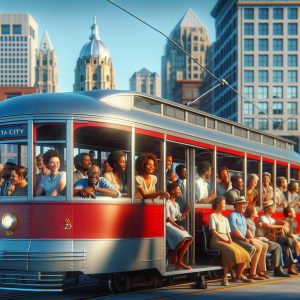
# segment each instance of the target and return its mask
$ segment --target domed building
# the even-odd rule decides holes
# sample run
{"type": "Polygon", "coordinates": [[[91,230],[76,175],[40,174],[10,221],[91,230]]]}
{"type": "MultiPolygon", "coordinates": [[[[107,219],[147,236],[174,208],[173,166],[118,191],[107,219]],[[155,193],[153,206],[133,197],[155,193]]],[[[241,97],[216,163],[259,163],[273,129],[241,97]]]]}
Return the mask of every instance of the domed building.
{"type": "Polygon", "coordinates": [[[103,43],[100,38],[98,26],[96,23],[96,17],[94,17],[94,21],[91,27],[92,32],[90,37],[90,41],[85,44],[82,48],[76,65],[75,72],[75,76],[74,91],[80,91],[102,89],[115,89],[115,79],[113,66],[111,57],[108,50],[103,43]]]}

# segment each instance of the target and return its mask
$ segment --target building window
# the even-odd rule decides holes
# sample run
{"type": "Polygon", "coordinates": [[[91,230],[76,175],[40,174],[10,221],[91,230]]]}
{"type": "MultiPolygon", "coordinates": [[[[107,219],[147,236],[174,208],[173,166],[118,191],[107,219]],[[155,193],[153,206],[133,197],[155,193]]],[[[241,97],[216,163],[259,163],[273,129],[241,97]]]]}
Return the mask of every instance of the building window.
{"type": "Polygon", "coordinates": [[[254,119],[252,118],[245,118],[244,121],[244,125],[252,128],[254,127],[254,119]]]}
{"type": "Polygon", "coordinates": [[[253,35],[254,33],[254,24],[252,23],[245,23],[244,26],[244,35],[253,35]]]}
{"type": "Polygon", "coordinates": [[[266,86],[259,86],[258,89],[258,99],[267,99],[268,97],[268,87],[266,86]]]}
{"type": "Polygon", "coordinates": [[[297,65],[297,55],[288,55],[288,66],[291,67],[297,67],[298,63],[297,65]]]}
{"type": "Polygon", "coordinates": [[[245,79],[244,81],[248,83],[253,83],[254,81],[254,72],[252,71],[246,70],[248,71],[244,71],[244,75],[245,79]]]}
{"type": "Polygon", "coordinates": [[[244,42],[244,50],[247,51],[254,51],[254,40],[252,39],[245,39],[244,42]]]}
{"type": "Polygon", "coordinates": [[[259,102],[258,105],[258,113],[259,115],[264,114],[266,114],[267,116],[268,112],[268,102],[259,102]]]}
{"type": "Polygon", "coordinates": [[[268,81],[268,71],[264,70],[259,70],[258,73],[258,81],[261,83],[267,83],[268,81]]]}
{"type": "Polygon", "coordinates": [[[245,115],[249,115],[253,116],[254,114],[254,107],[253,103],[246,102],[245,104],[244,102],[244,113],[245,115]]]}
{"type": "Polygon", "coordinates": [[[288,26],[288,35],[297,35],[298,30],[297,29],[297,23],[289,23],[288,26]]]}
{"type": "Polygon", "coordinates": [[[254,87],[252,86],[245,86],[244,89],[244,96],[248,99],[253,99],[254,97],[254,87]]]}
{"type": "Polygon", "coordinates": [[[1,33],[2,35],[6,35],[10,34],[10,25],[8,24],[2,24],[1,27],[1,33]]]}
{"type": "Polygon", "coordinates": [[[283,35],[283,24],[281,23],[274,23],[273,26],[273,35],[283,35]]]}
{"type": "Polygon", "coordinates": [[[43,59],[42,63],[44,64],[42,65],[47,65],[47,59],[43,59]]]}
{"type": "Polygon", "coordinates": [[[283,87],[281,86],[273,86],[272,93],[272,98],[275,99],[282,99],[283,97],[283,87]]]}
{"type": "Polygon", "coordinates": [[[295,86],[289,87],[291,86],[287,87],[287,98],[290,99],[296,99],[297,97],[297,87],[295,86]]]}
{"type": "Polygon", "coordinates": [[[293,20],[299,19],[298,18],[298,9],[296,8],[288,8],[288,19],[293,20]]]}
{"type": "Polygon", "coordinates": [[[287,123],[288,130],[297,130],[297,119],[289,119],[288,118],[287,123]]]}
{"type": "Polygon", "coordinates": [[[283,18],[283,8],[273,8],[273,19],[278,20],[282,20],[283,18]]]}
{"type": "Polygon", "coordinates": [[[268,67],[268,55],[260,55],[258,56],[259,64],[258,62],[259,67],[268,67]]]}
{"type": "Polygon", "coordinates": [[[288,102],[287,105],[287,114],[292,115],[297,115],[298,111],[297,113],[297,102],[288,102]]]}
{"type": "Polygon", "coordinates": [[[254,66],[254,56],[252,55],[244,55],[244,66],[246,67],[250,67],[254,66]]]}
{"type": "Polygon", "coordinates": [[[22,34],[22,26],[18,24],[14,24],[16,25],[13,25],[13,34],[22,34]]]}
{"type": "Polygon", "coordinates": [[[291,71],[288,71],[287,75],[288,81],[289,83],[293,83],[297,82],[297,71],[293,71],[295,70],[291,71]]]}
{"type": "Polygon", "coordinates": [[[268,18],[268,8],[259,8],[259,19],[263,20],[267,20],[268,18]]]}
{"type": "Polygon", "coordinates": [[[259,39],[259,51],[268,51],[268,39],[259,39]]]}
{"type": "Polygon", "coordinates": [[[275,67],[279,67],[283,66],[283,55],[273,55],[273,66],[275,67]]]}
{"type": "Polygon", "coordinates": [[[283,51],[283,40],[281,39],[274,39],[273,42],[273,50],[276,51],[283,51]]]}
{"type": "Polygon", "coordinates": [[[254,9],[252,8],[245,8],[244,11],[244,19],[250,20],[254,19],[254,9]]]}
{"type": "Polygon", "coordinates": [[[283,114],[283,103],[281,102],[274,102],[273,105],[273,112],[274,116],[276,114],[283,114]]]}
{"type": "Polygon", "coordinates": [[[80,82],[83,82],[84,80],[84,75],[80,75],[80,82]]]}
{"type": "Polygon", "coordinates": [[[96,81],[97,79],[97,73],[94,73],[93,76],[93,80],[96,81]]]}
{"type": "Polygon", "coordinates": [[[262,119],[258,119],[258,129],[261,130],[268,130],[268,119],[264,118],[260,118],[262,119]]]}
{"type": "Polygon", "coordinates": [[[297,39],[288,39],[288,51],[297,51],[298,46],[297,48],[297,46],[298,42],[297,44],[297,39]]]}
{"type": "Polygon", "coordinates": [[[47,82],[48,81],[48,77],[47,74],[43,74],[43,82],[47,82]]]}
{"type": "Polygon", "coordinates": [[[274,70],[273,73],[273,81],[274,83],[283,82],[283,71],[279,70],[274,70]]]}
{"type": "Polygon", "coordinates": [[[273,130],[283,130],[283,119],[281,118],[274,118],[273,121],[273,130]]]}
{"type": "Polygon", "coordinates": [[[268,35],[268,24],[266,23],[260,23],[259,26],[258,31],[259,35],[268,35]]]}

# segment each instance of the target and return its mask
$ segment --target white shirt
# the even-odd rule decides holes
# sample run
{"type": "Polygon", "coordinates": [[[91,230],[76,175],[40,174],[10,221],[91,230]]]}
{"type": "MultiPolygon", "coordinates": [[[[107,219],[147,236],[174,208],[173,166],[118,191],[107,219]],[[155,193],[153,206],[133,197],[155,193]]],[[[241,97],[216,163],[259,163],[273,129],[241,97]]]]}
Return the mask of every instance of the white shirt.
{"type": "Polygon", "coordinates": [[[199,177],[195,180],[195,200],[196,202],[200,200],[201,199],[206,199],[209,195],[209,186],[208,182],[206,182],[203,178],[199,177]]]}

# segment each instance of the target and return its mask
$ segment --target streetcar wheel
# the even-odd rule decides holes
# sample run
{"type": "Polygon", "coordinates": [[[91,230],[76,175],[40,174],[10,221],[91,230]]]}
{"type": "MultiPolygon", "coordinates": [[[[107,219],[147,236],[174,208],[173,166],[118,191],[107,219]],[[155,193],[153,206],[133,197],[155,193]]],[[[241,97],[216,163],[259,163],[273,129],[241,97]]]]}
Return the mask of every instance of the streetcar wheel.
{"type": "Polygon", "coordinates": [[[115,273],[111,275],[108,280],[108,286],[110,291],[114,293],[118,293],[127,292],[131,289],[131,279],[128,273],[115,273]]]}
{"type": "Polygon", "coordinates": [[[207,289],[207,284],[206,277],[204,276],[198,276],[196,280],[196,288],[203,289],[207,289]]]}

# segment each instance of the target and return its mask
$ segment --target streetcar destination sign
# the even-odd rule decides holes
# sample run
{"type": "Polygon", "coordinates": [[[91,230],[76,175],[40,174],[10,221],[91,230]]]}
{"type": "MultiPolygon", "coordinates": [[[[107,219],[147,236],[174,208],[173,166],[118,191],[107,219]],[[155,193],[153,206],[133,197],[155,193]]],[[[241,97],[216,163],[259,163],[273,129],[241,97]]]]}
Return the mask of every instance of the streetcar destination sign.
{"type": "Polygon", "coordinates": [[[0,127],[0,139],[4,139],[19,138],[26,138],[27,136],[27,126],[25,125],[14,125],[10,126],[0,127]]]}

